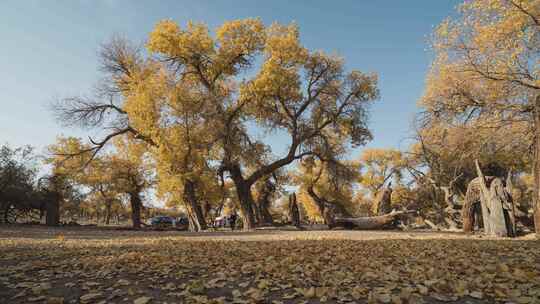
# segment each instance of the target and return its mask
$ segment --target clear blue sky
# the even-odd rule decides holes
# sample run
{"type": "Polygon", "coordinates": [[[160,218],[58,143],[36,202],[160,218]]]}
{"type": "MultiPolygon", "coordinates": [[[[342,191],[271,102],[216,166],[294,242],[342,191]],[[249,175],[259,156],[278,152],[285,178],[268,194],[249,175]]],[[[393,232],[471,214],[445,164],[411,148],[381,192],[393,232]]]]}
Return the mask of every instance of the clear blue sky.
{"type": "Polygon", "coordinates": [[[294,21],[300,26],[302,43],[309,48],[334,52],[344,57],[348,68],[377,72],[380,78],[381,99],[371,109],[370,127],[375,137],[369,147],[387,147],[406,148],[402,141],[410,134],[410,124],[417,109],[416,102],[422,93],[425,76],[431,55],[427,47],[428,38],[434,27],[446,17],[453,14],[458,1],[443,0],[389,1],[170,1],[70,0],[58,1],[3,0],[0,6],[0,35],[2,39],[0,51],[0,143],[8,142],[13,145],[32,144],[40,149],[53,142],[59,134],[82,136],[86,133],[79,130],[63,129],[54,120],[47,107],[55,97],[86,94],[99,77],[96,54],[99,45],[116,33],[121,33],[136,41],[143,41],[158,20],[169,18],[183,25],[189,20],[206,22],[212,30],[227,20],[249,17],[261,17],[266,24],[276,21],[283,23],[294,21]]]}

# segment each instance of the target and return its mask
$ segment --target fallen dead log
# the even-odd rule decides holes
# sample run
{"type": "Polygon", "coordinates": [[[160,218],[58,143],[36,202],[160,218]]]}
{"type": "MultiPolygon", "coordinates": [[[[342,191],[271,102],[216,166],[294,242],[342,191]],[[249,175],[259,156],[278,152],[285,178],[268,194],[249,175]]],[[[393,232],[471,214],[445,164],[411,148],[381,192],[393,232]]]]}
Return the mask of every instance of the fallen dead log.
{"type": "Polygon", "coordinates": [[[424,219],[424,223],[425,223],[431,228],[429,229],[436,230],[441,230],[441,227],[437,226],[436,224],[431,221],[427,219],[424,219]]]}
{"type": "Polygon", "coordinates": [[[390,213],[383,215],[368,217],[344,218],[335,218],[330,226],[331,229],[335,227],[343,227],[349,229],[369,230],[378,229],[382,229],[387,228],[393,225],[396,219],[407,214],[416,213],[416,211],[412,210],[406,210],[402,211],[393,211],[390,213]]]}

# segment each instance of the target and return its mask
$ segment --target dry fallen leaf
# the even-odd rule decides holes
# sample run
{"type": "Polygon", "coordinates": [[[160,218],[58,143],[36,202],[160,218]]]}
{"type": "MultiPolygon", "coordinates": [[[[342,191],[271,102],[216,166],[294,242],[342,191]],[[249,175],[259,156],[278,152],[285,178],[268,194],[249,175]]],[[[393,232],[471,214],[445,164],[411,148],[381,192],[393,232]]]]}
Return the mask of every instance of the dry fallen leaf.
{"type": "Polygon", "coordinates": [[[140,297],[136,299],[135,299],[133,303],[136,304],[146,304],[150,302],[151,301],[151,297],[142,296],[144,297],[140,297]]]}
{"type": "Polygon", "coordinates": [[[80,297],[81,304],[82,303],[88,303],[102,297],[104,295],[101,293],[89,293],[80,297]]]}

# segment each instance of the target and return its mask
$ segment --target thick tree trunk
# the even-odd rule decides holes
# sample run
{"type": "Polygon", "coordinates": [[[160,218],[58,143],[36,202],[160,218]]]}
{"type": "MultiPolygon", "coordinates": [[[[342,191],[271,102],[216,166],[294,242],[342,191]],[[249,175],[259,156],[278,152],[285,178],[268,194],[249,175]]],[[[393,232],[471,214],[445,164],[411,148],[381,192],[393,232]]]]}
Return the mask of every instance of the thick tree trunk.
{"type": "Polygon", "coordinates": [[[58,226],[60,222],[59,201],[57,200],[53,200],[55,201],[49,201],[46,207],[46,225],[51,226],[58,226]]]}
{"type": "Polygon", "coordinates": [[[270,181],[266,180],[258,190],[258,194],[256,208],[256,212],[258,225],[273,225],[273,219],[269,211],[269,208],[271,204],[270,200],[272,195],[275,190],[274,185],[270,181]]]}
{"type": "Polygon", "coordinates": [[[141,226],[141,213],[142,201],[140,197],[140,195],[138,191],[134,191],[134,192],[129,193],[130,198],[131,210],[132,224],[133,228],[139,229],[141,226]]]}
{"type": "Polygon", "coordinates": [[[46,225],[51,226],[58,226],[60,223],[60,205],[63,198],[61,190],[62,189],[60,176],[54,176],[51,178],[52,186],[53,186],[50,192],[46,196],[46,203],[45,207],[46,215],[46,225]]]}
{"type": "Polygon", "coordinates": [[[62,198],[61,194],[55,190],[48,192],[45,196],[45,203],[44,207],[45,211],[45,221],[46,225],[51,226],[58,226],[60,223],[60,202],[62,198]]]}
{"type": "Polygon", "coordinates": [[[110,200],[107,200],[106,203],[106,213],[105,224],[108,225],[110,224],[111,212],[111,204],[112,204],[110,200]]]}
{"type": "Polygon", "coordinates": [[[325,222],[328,226],[331,229],[336,226],[335,215],[334,209],[332,206],[328,205],[327,207],[326,205],[323,209],[322,215],[325,222]]]}
{"type": "Polygon", "coordinates": [[[252,230],[255,226],[255,219],[252,206],[254,205],[254,202],[251,191],[251,185],[247,183],[247,182],[242,175],[239,165],[234,165],[228,168],[236,188],[238,199],[240,204],[240,208],[242,213],[243,227],[244,230],[252,230]]]}
{"type": "Polygon", "coordinates": [[[533,197],[533,215],[536,235],[540,235],[540,95],[538,95],[535,101],[533,114],[534,116],[534,140],[533,163],[534,188],[533,197]]]}
{"type": "Polygon", "coordinates": [[[185,198],[189,223],[189,229],[192,231],[197,231],[206,230],[207,227],[203,212],[196,195],[195,183],[191,180],[187,180],[184,185],[184,196],[185,198]]]}

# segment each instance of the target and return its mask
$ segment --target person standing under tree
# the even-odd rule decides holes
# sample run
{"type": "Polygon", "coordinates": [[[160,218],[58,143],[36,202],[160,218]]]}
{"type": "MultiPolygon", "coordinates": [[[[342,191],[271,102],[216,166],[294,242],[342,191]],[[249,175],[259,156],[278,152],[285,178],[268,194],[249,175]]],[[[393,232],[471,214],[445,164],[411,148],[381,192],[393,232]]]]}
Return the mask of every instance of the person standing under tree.
{"type": "Polygon", "coordinates": [[[232,231],[233,230],[234,232],[235,228],[237,217],[236,211],[233,211],[229,216],[229,223],[232,231]]]}

